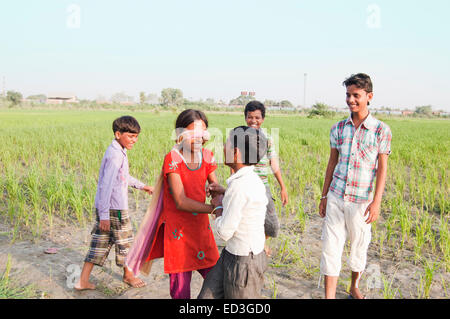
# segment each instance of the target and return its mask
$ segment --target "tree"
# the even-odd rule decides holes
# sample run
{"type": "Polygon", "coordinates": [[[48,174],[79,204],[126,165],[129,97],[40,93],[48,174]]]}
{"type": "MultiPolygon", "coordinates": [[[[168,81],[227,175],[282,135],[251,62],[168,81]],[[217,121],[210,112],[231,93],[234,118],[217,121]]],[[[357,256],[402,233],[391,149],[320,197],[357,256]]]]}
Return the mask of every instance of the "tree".
{"type": "Polygon", "coordinates": [[[114,103],[129,103],[134,101],[134,98],[131,96],[126,95],[124,92],[117,92],[119,93],[115,93],[111,98],[111,101],[114,103]]]}
{"type": "Polygon", "coordinates": [[[158,94],[151,93],[149,94],[148,95],[146,99],[146,103],[151,104],[157,104],[159,103],[159,99],[157,95],[158,94]]]}
{"type": "Polygon", "coordinates": [[[162,105],[167,106],[178,106],[183,104],[183,92],[179,89],[170,88],[166,88],[161,91],[161,96],[160,100],[162,105]]]}
{"type": "Polygon", "coordinates": [[[47,98],[45,94],[37,94],[35,95],[31,95],[26,98],[29,100],[34,100],[41,101],[45,101],[47,98]]]}
{"type": "Polygon", "coordinates": [[[145,92],[140,92],[140,102],[141,106],[143,104],[145,104],[146,100],[145,92]]]}
{"type": "Polygon", "coordinates": [[[12,102],[13,105],[21,104],[20,103],[23,97],[21,93],[20,92],[12,91],[8,91],[6,97],[8,101],[12,102]]]}
{"type": "Polygon", "coordinates": [[[279,104],[276,101],[268,99],[267,99],[264,101],[264,105],[267,107],[272,106],[276,106],[279,104]]]}
{"type": "Polygon", "coordinates": [[[206,104],[210,105],[214,105],[216,104],[214,99],[212,98],[207,98],[205,101],[206,104]]]}
{"type": "Polygon", "coordinates": [[[31,95],[27,97],[27,100],[30,100],[34,103],[45,103],[47,99],[46,95],[44,94],[38,94],[34,95],[31,95]]]}
{"type": "Polygon", "coordinates": [[[281,107],[293,107],[293,105],[290,101],[286,100],[282,100],[280,103],[281,107]]]}
{"type": "Polygon", "coordinates": [[[432,109],[431,105],[426,105],[428,106],[417,106],[414,113],[417,115],[421,115],[430,116],[432,115],[432,109]]]}
{"type": "Polygon", "coordinates": [[[234,105],[242,105],[244,106],[249,102],[256,99],[252,96],[248,95],[240,95],[240,96],[236,98],[231,100],[229,104],[234,105]]]}

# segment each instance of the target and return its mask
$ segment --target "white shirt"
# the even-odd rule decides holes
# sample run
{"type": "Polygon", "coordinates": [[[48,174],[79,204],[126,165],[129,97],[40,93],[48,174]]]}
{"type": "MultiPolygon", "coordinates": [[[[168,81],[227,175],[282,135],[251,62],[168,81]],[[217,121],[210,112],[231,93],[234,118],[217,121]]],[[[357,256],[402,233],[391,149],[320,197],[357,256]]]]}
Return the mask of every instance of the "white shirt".
{"type": "Polygon", "coordinates": [[[266,207],[268,203],[265,186],[258,175],[254,171],[254,166],[247,166],[241,168],[227,179],[227,187],[223,200],[223,211],[222,216],[216,218],[215,223],[216,229],[218,234],[223,240],[227,241],[225,249],[232,254],[240,256],[248,256],[251,251],[254,254],[259,254],[264,248],[265,239],[264,224],[266,211],[266,207]]]}

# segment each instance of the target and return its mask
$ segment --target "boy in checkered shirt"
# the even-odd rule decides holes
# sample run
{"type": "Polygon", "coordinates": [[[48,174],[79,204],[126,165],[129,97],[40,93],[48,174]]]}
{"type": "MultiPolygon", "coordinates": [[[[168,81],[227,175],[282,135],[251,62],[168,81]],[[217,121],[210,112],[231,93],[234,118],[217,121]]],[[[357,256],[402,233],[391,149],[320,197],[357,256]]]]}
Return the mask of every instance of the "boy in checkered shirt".
{"type": "Polygon", "coordinates": [[[349,265],[352,271],[352,279],[349,298],[363,299],[358,286],[361,275],[366,266],[367,252],[371,237],[371,223],[379,218],[382,195],[384,190],[387,170],[387,162],[389,154],[392,135],[389,126],[373,117],[368,110],[368,106],[373,96],[371,79],[368,75],[360,73],[352,76],[344,81],[346,88],[346,101],[351,113],[348,118],[335,124],[330,130],[330,145],[331,149],[319,210],[319,214],[324,220],[322,231],[322,254],[320,264],[321,274],[325,276],[325,298],[335,298],[337,283],[341,265],[341,257],[347,236],[351,247],[349,259],[349,265]],[[376,176],[376,186],[373,195],[373,185],[376,176]]]}

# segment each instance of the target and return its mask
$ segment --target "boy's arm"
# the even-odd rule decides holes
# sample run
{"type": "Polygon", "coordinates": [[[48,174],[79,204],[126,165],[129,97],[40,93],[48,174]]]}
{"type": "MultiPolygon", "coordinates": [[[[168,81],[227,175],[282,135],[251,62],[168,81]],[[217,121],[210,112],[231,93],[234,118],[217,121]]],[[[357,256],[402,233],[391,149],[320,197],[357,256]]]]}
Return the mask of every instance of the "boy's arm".
{"type": "Polygon", "coordinates": [[[215,222],[217,234],[225,241],[228,241],[233,235],[237,229],[242,218],[242,211],[246,203],[245,195],[241,191],[230,189],[226,194],[223,199],[223,211],[221,215],[216,218],[215,222]]]}
{"type": "Polygon", "coordinates": [[[280,186],[281,190],[281,198],[283,206],[285,206],[288,202],[288,194],[284,183],[282,178],[280,166],[279,168],[279,160],[277,156],[275,156],[269,159],[272,171],[280,186]]]}
{"type": "Polygon", "coordinates": [[[368,206],[364,215],[365,217],[369,213],[366,223],[371,223],[377,220],[379,216],[382,197],[384,191],[387,173],[387,168],[388,154],[378,154],[378,167],[376,175],[376,184],[374,197],[372,203],[368,206]]]}
{"type": "Polygon", "coordinates": [[[337,149],[335,148],[331,148],[330,153],[329,159],[326,171],[322,194],[319,207],[319,214],[322,218],[325,217],[326,213],[327,196],[332,180],[333,174],[339,158],[339,153],[337,149]]]}
{"type": "Polygon", "coordinates": [[[146,191],[147,193],[152,194],[153,192],[153,187],[147,185],[135,178],[130,175],[128,175],[128,182],[129,186],[130,186],[137,189],[146,191]]]}
{"type": "Polygon", "coordinates": [[[145,184],[140,181],[132,176],[130,175],[128,175],[128,185],[134,188],[139,189],[143,189],[145,185],[145,184]]]}

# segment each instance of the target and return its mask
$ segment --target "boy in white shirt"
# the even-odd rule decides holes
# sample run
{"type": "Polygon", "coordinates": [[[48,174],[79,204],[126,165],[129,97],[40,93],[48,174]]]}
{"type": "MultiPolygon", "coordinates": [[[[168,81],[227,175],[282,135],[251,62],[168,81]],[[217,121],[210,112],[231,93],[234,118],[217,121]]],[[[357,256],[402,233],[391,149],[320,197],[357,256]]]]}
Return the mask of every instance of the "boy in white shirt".
{"type": "Polygon", "coordinates": [[[264,227],[266,208],[268,202],[265,187],[258,175],[254,171],[254,166],[265,154],[267,150],[267,139],[261,131],[250,127],[241,126],[232,130],[224,148],[225,158],[225,164],[231,168],[235,173],[227,179],[227,190],[213,185],[215,195],[213,199],[216,216],[215,224],[218,235],[227,242],[216,265],[207,275],[198,298],[202,299],[219,298],[232,299],[259,298],[264,282],[263,275],[267,267],[267,261],[264,249],[265,237],[264,227]]]}

